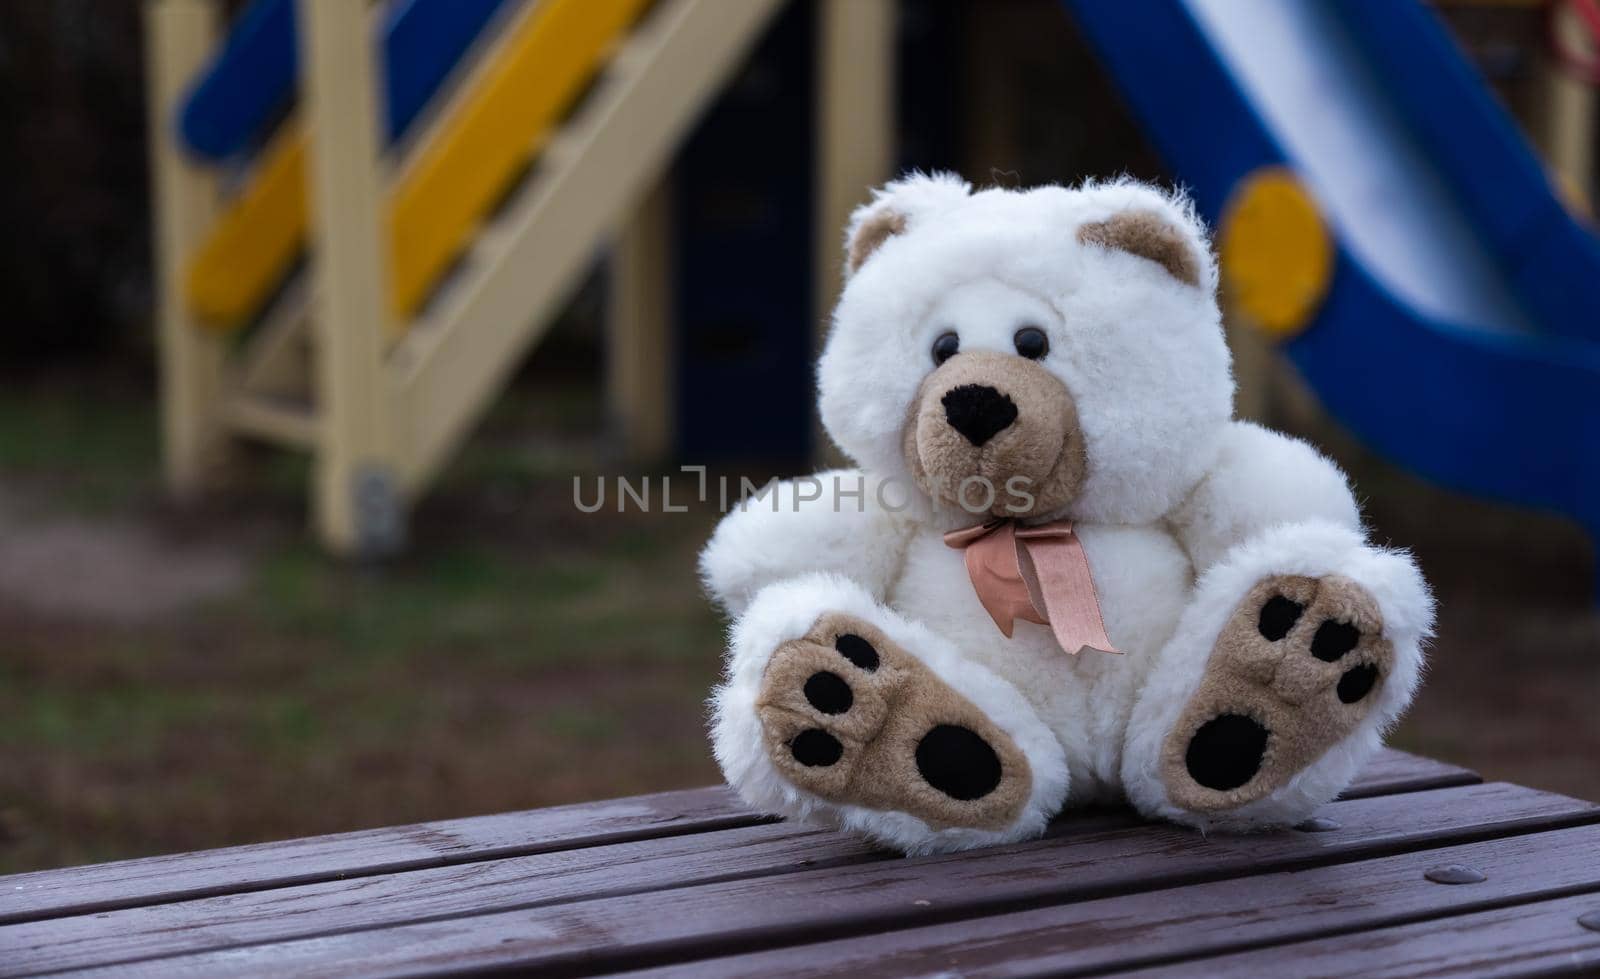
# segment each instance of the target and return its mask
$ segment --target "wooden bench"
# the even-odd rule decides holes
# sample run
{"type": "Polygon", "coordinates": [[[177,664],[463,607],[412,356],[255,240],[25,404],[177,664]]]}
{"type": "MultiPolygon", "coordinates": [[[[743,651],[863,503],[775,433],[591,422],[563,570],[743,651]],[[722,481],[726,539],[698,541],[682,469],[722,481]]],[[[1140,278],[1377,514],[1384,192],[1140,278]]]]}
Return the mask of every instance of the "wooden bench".
{"type": "Polygon", "coordinates": [[[1210,837],[1107,810],[1059,819],[1045,840],[967,854],[904,860],[838,834],[805,830],[750,813],[725,789],[712,788],[147,859],[0,878],[0,975],[56,972],[162,976],[438,974],[497,967],[566,975],[635,970],[674,975],[1079,975],[1137,970],[1142,974],[1256,976],[1446,973],[1546,974],[1600,970],[1600,806],[1509,784],[1484,784],[1471,772],[1391,750],[1380,757],[1349,792],[1300,829],[1252,837],[1210,837]]]}

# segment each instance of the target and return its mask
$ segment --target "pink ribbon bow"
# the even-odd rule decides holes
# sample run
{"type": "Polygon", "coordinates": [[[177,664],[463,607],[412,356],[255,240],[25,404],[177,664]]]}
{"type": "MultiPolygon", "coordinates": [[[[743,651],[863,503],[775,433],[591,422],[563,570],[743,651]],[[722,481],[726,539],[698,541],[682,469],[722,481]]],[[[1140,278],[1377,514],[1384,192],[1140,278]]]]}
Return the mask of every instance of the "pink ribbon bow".
{"type": "Polygon", "coordinates": [[[948,547],[964,549],[967,572],[981,603],[1005,637],[1012,637],[1015,618],[1050,627],[1062,650],[1075,656],[1083,647],[1120,654],[1106,634],[1087,558],[1069,520],[1034,526],[1019,526],[1011,521],[999,520],[946,533],[944,539],[948,547]]]}

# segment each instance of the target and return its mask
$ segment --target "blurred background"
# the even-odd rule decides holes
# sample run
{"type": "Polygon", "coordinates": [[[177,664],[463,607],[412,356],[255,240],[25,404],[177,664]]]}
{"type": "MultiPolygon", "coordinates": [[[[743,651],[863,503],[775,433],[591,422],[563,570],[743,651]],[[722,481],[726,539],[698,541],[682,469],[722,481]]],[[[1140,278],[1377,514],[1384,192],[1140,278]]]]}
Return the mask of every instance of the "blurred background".
{"type": "Polygon", "coordinates": [[[660,477],[683,463],[754,481],[804,472],[828,457],[812,413],[810,365],[836,285],[840,225],[872,185],[913,166],[1010,186],[1126,173],[1187,186],[1219,236],[1243,414],[1313,440],[1353,475],[1377,539],[1415,550],[1442,603],[1430,678],[1394,744],[1537,787],[1600,800],[1600,639],[1594,537],[1600,526],[1600,248],[1594,241],[1600,3],[1573,2],[1288,2],[1032,0],[392,0],[297,6],[290,0],[0,0],[0,293],[8,302],[0,343],[0,873],[621,795],[716,781],[702,726],[724,627],[697,589],[693,559],[716,519],[715,505],[578,513],[573,479],[660,477]]]}

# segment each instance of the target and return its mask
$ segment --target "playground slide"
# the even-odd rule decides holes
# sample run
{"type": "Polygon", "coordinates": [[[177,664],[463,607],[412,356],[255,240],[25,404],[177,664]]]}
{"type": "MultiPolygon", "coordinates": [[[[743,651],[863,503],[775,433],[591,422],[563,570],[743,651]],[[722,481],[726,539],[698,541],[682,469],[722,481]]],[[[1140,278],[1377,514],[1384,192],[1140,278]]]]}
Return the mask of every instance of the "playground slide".
{"type": "Polygon", "coordinates": [[[1169,164],[1226,241],[1229,206],[1253,177],[1287,166],[1308,191],[1328,231],[1332,265],[1327,291],[1283,348],[1330,412],[1363,441],[1394,461],[1428,478],[1461,490],[1566,513],[1600,537],[1600,248],[1593,234],[1568,215],[1535,158],[1440,23],[1418,4],[1391,0],[1156,0],[1142,5],[1065,0],[1169,164]]]}
{"type": "Polygon", "coordinates": [[[1550,187],[1544,168],[1528,148],[1512,118],[1502,108],[1428,8],[1416,3],[1377,4],[1370,0],[1336,6],[1371,66],[1383,81],[1394,108],[1428,145],[1443,177],[1516,288],[1546,329],[1559,334],[1600,339],[1600,314],[1593,289],[1600,276],[1600,237],[1576,219],[1550,187]]]}

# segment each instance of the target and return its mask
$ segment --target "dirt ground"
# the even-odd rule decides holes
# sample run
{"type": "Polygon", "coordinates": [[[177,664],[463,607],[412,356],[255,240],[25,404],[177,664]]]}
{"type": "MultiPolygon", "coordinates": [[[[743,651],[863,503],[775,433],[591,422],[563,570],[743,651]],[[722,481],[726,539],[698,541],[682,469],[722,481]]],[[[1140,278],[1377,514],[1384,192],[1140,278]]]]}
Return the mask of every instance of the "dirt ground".
{"type": "MultiPolygon", "coordinates": [[[[579,514],[572,508],[572,473],[606,471],[593,392],[545,386],[510,397],[414,518],[414,546],[402,560],[377,568],[324,560],[303,535],[303,463],[262,452],[241,461],[235,489],[198,508],[175,509],[158,492],[153,418],[143,391],[53,383],[0,391],[0,873],[556,803],[713,782],[717,776],[705,746],[703,699],[718,670],[721,623],[699,595],[692,562],[714,514],[579,514]]],[[[1591,601],[1592,551],[1582,532],[1558,520],[1481,504],[1425,487],[1324,431],[1322,440],[1357,477],[1379,537],[1415,549],[1441,597],[1441,622],[1427,687],[1393,742],[1477,769],[1485,775],[1600,800],[1600,620],[1591,601]]]]}

